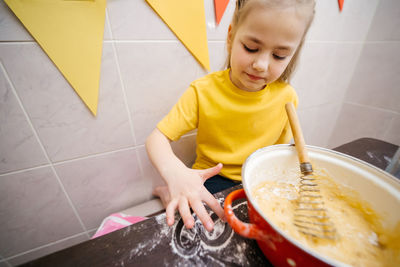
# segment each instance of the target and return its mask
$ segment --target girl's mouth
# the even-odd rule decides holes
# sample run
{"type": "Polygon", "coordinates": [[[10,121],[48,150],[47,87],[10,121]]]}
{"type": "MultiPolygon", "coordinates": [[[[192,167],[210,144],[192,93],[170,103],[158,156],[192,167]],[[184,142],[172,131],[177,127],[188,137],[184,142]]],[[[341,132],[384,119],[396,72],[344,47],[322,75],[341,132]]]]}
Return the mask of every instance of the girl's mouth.
{"type": "Polygon", "coordinates": [[[248,73],[246,73],[251,80],[256,81],[263,79],[263,78],[258,76],[252,75],[248,73]]]}

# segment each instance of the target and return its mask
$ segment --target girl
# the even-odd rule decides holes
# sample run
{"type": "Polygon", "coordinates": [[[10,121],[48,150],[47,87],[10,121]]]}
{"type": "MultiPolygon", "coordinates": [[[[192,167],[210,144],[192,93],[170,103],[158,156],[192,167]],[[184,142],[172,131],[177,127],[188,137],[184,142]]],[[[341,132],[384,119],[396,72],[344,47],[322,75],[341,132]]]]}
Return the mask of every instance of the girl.
{"type": "Polygon", "coordinates": [[[160,197],[166,209],[167,223],[171,226],[174,222],[174,214],[177,208],[187,228],[194,227],[194,219],[189,208],[192,208],[207,230],[212,231],[213,223],[204,206],[203,201],[224,221],[224,212],[219,203],[212,194],[241,182],[241,167],[246,158],[257,149],[270,145],[289,142],[292,137],[285,110],[285,104],[290,101],[297,105],[297,96],[293,88],[287,83],[292,73],[307,31],[314,16],[314,0],[237,0],[236,7],[228,32],[227,41],[228,57],[226,70],[209,74],[193,82],[167,116],[162,119],[146,141],[146,146],[150,159],[168,185],[156,188],[153,193],[160,197]],[[177,140],[184,134],[197,127],[197,158],[192,168],[186,167],[173,153],[170,142],[177,140]]]}

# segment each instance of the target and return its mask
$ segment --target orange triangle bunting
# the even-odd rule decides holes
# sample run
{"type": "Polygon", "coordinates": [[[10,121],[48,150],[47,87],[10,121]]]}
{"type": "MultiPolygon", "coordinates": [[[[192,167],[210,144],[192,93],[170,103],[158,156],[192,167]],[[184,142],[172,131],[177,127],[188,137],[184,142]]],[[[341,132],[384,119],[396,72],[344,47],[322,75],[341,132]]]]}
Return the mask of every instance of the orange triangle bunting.
{"type": "Polygon", "coordinates": [[[344,0],[338,0],[339,8],[339,9],[341,12],[343,8],[344,0]]]}
{"type": "Polygon", "coordinates": [[[227,6],[229,2],[229,0],[214,0],[214,3],[215,13],[217,25],[219,24],[225,11],[227,6]]]}

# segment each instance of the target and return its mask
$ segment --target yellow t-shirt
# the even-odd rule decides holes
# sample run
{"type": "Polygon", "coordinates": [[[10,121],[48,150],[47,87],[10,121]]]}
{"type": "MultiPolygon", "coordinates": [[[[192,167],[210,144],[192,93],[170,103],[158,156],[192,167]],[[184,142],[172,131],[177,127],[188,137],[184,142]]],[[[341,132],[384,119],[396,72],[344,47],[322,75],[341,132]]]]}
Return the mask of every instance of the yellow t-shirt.
{"type": "Polygon", "coordinates": [[[285,109],[285,104],[290,101],[297,107],[298,98],[296,92],[289,84],[281,82],[275,82],[256,92],[250,92],[239,89],[231,81],[229,77],[229,69],[212,73],[201,78],[192,83],[166,117],[158,123],[157,128],[171,140],[176,141],[184,134],[193,129],[198,129],[196,138],[197,146],[196,150],[197,156],[195,163],[192,167],[196,169],[204,169],[212,167],[221,162],[224,166],[219,175],[235,180],[241,181],[241,166],[250,154],[261,147],[282,143],[288,143],[292,137],[285,109]]]}

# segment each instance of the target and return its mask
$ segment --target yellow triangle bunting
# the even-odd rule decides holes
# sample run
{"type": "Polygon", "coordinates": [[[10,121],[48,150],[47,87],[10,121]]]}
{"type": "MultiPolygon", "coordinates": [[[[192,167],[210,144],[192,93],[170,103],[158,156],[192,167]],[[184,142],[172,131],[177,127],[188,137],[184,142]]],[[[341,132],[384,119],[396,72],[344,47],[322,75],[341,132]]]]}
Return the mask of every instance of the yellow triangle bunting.
{"type": "Polygon", "coordinates": [[[204,0],[146,0],[148,3],[163,20],[198,61],[202,66],[208,70],[210,69],[206,28],[205,19],[204,0]]]}
{"type": "Polygon", "coordinates": [[[105,15],[106,0],[5,0],[6,3],[19,19],[54,63],[87,106],[95,116],[97,112],[102,49],[105,15]]]}

